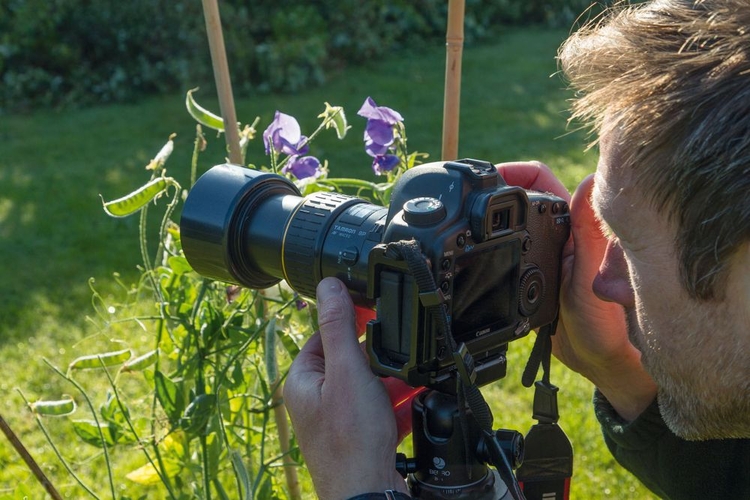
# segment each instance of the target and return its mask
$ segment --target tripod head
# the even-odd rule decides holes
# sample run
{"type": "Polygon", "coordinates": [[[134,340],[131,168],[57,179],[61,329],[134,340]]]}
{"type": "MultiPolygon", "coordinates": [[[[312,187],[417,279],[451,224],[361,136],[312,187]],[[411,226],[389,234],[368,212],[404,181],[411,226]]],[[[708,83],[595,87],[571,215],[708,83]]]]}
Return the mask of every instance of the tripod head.
{"type": "Polygon", "coordinates": [[[510,488],[506,483],[508,479],[515,481],[509,469],[519,467],[523,458],[523,437],[519,432],[508,430],[489,432],[483,430],[470,410],[462,411],[457,396],[429,389],[416,397],[412,404],[413,439],[415,458],[407,460],[402,455],[397,462],[397,468],[405,477],[408,473],[408,482],[411,492],[416,498],[433,500],[444,499],[459,500],[464,499],[491,500],[521,498],[512,494],[513,489],[520,492],[517,483],[510,488]],[[488,467],[488,463],[495,464],[498,458],[508,467],[505,479],[498,470],[488,467]]]}

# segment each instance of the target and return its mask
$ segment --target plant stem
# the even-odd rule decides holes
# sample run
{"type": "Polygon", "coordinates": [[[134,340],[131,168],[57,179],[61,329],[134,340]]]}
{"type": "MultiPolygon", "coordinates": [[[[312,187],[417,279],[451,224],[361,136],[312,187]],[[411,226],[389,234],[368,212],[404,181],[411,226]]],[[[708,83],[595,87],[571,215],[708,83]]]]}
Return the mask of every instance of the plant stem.
{"type": "MultiPolygon", "coordinates": [[[[108,370],[104,369],[104,370],[112,389],[119,408],[124,418],[135,438],[137,442],[141,441],[135,428],[120,398],[118,389],[108,370]]],[[[165,469],[159,469],[153,460],[145,447],[143,447],[143,451],[149,463],[154,469],[162,482],[166,487],[171,498],[176,498],[171,488],[171,484],[166,480],[162,471],[165,469]]]]}
{"type": "Polygon", "coordinates": [[[196,124],[196,134],[193,153],[191,160],[191,168],[190,183],[189,188],[192,188],[195,183],[197,179],[197,168],[198,158],[200,153],[203,149],[205,147],[206,141],[202,131],[202,128],[200,124],[196,124]]]}
{"type": "Polygon", "coordinates": [[[90,410],[98,430],[100,442],[102,443],[102,448],[106,463],[112,498],[114,500],[116,499],[114,481],[108,449],[103,434],[102,429],[93,404],[84,389],[72,378],[65,374],[58,368],[46,359],[42,360],[59,375],[74,386],[81,394],[90,410]]]}

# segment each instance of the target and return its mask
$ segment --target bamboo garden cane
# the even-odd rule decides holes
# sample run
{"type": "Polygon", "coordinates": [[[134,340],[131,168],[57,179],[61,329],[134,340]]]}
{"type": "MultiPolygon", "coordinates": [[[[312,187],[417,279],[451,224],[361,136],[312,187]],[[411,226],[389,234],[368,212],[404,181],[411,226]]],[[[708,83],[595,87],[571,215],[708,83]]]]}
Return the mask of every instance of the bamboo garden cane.
{"type": "MultiPolygon", "coordinates": [[[[221,114],[223,119],[230,162],[238,165],[242,165],[238,124],[236,115],[219,11],[217,0],[203,0],[203,8],[214,74],[219,100],[221,114]]],[[[290,435],[286,409],[282,397],[282,385],[279,380],[270,381],[274,387],[273,400],[274,414],[278,430],[280,446],[283,455],[284,471],[290,498],[294,500],[300,500],[302,497],[295,463],[290,454],[290,435]]]]}
{"type": "Polygon", "coordinates": [[[449,0],[449,7],[446,36],[446,67],[444,97],[442,149],[442,160],[446,161],[457,159],[458,153],[459,120],[460,112],[461,68],[464,35],[464,22],[465,0],[449,0]]]}
{"type": "Polygon", "coordinates": [[[230,77],[217,0],[202,0],[210,52],[219,101],[221,115],[223,119],[225,136],[228,148],[230,162],[241,166],[242,160],[240,146],[239,130],[234,103],[230,77]]]}
{"type": "MultiPolygon", "coordinates": [[[[457,158],[460,105],[461,67],[464,33],[464,22],[465,0],[449,0],[449,8],[446,37],[446,69],[444,99],[442,160],[452,160],[457,158]]],[[[230,162],[241,165],[241,156],[239,142],[239,136],[226,54],[221,26],[217,0],[203,0],[203,6],[208,38],[221,113],[223,119],[230,162]]],[[[290,494],[295,499],[301,498],[296,470],[291,463],[287,463],[289,436],[285,407],[280,403],[275,409],[282,451],[285,455],[285,471],[290,494]]]]}

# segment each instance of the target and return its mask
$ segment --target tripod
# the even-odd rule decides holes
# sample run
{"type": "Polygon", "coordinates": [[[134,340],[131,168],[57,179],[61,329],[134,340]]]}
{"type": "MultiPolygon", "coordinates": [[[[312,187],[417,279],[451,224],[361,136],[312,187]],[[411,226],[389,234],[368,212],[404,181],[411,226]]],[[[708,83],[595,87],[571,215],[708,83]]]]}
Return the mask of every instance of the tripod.
{"type": "Polygon", "coordinates": [[[397,460],[397,468],[405,477],[408,473],[408,482],[412,495],[417,498],[431,500],[447,499],[506,500],[517,498],[513,492],[518,491],[517,484],[508,486],[507,481],[515,481],[509,469],[517,467],[521,463],[523,454],[523,436],[516,431],[502,430],[491,433],[482,431],[470,411],[461,412],[457,396],[429,389],[413,399],[412,410],[413,439],[415,458],[407,459],[401,454],[397,460]],[[504,479],[497,470],[486,465],[491,462],[497,463],[498,459],[506,464],[507,470],[504,479]]]}

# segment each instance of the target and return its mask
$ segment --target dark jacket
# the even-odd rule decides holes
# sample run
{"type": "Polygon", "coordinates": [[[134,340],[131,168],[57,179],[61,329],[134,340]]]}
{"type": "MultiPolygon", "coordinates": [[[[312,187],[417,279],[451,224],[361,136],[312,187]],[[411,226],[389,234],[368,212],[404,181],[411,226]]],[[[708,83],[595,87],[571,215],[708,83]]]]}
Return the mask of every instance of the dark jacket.
{"type": "Polygon", "coordinates": [[[687,441],[678,437],[668,429],[662,418],[656,401],[634,421],[630,423],[623,421],[603,396],[597,391],[594,397],[595,412],[602,428],[606,444],[617,461],[632,473],[647,487],[662,498],[673,500],[694,499],[750,499],[750,439],[738,439],[687,441]]]}

